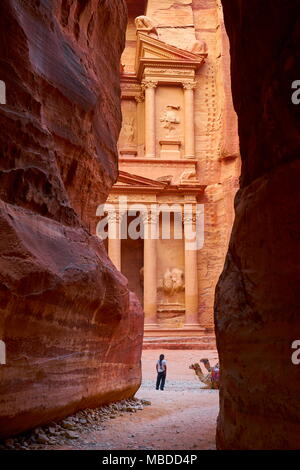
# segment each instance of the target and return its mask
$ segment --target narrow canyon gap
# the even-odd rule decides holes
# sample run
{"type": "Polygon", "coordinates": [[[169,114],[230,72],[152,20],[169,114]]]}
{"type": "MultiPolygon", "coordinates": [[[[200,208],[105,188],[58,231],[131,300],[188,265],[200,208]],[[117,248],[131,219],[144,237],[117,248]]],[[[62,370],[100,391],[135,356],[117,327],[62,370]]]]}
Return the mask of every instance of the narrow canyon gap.
{"type": "Polygon", "coordinates": [[[241,186],[235,201],[235,220],[226,262],[216,290],[215,311],[215,322],[221,370],[220,411],[217,434],[217,445],[221,449],[300,449],[299,368],[291,362],[293,340],[300,339],[299,308],[299,213],[300,199],[299,184],[300,166],[299,107],[292,103],[292,83],[299,78],[299,56],[300,30],[299,1],[267,0],[222,0],[226,27],[231,47],[232,89],[235,108],[238,114],[242,163],[241,186]]]}
{"type": "MultiPolygon", "coordinates": [[[[11,435],[72,413],[77,409],[96,406],[133,395],[139,387],[141,379],[140,362],[143,331],[143,312],[135,295],[129,292],[126,279],[109,260],[103,245],[94,235],[96,207],[105,201],[118,176],[117,142],[121,125],[120,92],[120,58],[124,48],[127,17],[125,0],[67,0],[39,1],[3,0],[0,4],[0,79],[6,81],[7,105],[0,108],[1,142],[0,183],[0,334],[6,345],[7,364],[0,367],[0,437],[11,435]]],[[[299,78],[299,2],[278,0],[223,0],[226,27],[230,39],[234,104],[239,117],[239,131],[243,164],[240,189],[235,202],[236,217],[225,266],[216,290],[215,322],[221,365],[221,404],[217,433],[217,445],[219,449],[299,448],[299,371],[291,361],[291,343],[300,337],[298,317],[299,201],[299,109],[291,103],[291,83],[299,78]]],[[[205,189],[202,201],[207,209],[206,246],[199,252],[197,272],[200,288],[197,315],[204,327],[212,327],[213,290],[222,265],[232,218],[231,202],[236,189],[239,166],[238,144],[230,96],[228,46],[218,0],[154,0],[141,3],[155,24],[160,23],[159,37],[170,46],[189,48],[191,38],[207,42],[208,52],[206,62],[195,77],[195,124],[195,172],[177,174],[179,183],[196,183],[198,178],[205,189]]],[[[125,72],[133,57],[134,18],[143,12],[135,8],[135,0],[127,0],[132,12],[128,29],[128,48],[125,52],[125,72]]],[[[168,180],[154,183],[168,187],[168,180]]],[[[170,174],[154,175],[157,179],[170,174]]]]}
{"type": "Polygon", "coordinates": [[[80,408],[90,407],[134,395],[141,381],[140,359],[143,329],[143,313],[135,296],[129,293],[126,280],[111,263],[101,242],[89,232],[89,225],[96,213],[97,205],[105,201],[110,188],[117,178],[117,156],[116,145],[121,123],[119,71],[121,54],[124,48],[127,16],[124,0],[94,0],[69,2],[64,0],[40,1],[2,0],[0,6],[0,41],[1,53],[0,72],[7,89],[7,105],[0,108],[1,143],[0,192],[0,310],[0,334],[7,347],[7,364],[0,367],[0,437],[13,434],[71,413],[80,408]]]}

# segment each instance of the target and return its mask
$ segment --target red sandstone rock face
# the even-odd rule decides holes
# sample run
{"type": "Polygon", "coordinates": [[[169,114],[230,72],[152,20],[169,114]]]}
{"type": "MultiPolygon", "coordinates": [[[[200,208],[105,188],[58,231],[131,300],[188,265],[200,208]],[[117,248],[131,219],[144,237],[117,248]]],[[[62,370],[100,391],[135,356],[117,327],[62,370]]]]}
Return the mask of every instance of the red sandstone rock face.
{"type": "Polygon", "coordinates": [[[300,200],[299,183],[300,167],[299,163],[300,145],[299,120],[300,108],[291,103],[291,83],[299,77],[299,54],[300,30],[298,1],[250,0],[223,0],[225,21],[231,44],[232,84],[235,107],[239,116],[239,130],[242,160],[241,188],[236,198],[236,217],[225,267],[216,289],[215,317],[217,338],[221,367],[221,392],[217,437],[217,446],[222,449],[277,449],[300,448],[299,367],[291,363],[291,343],[300,337],[299,314],[299,212],[300,200]]]}
{"type": "Polygon", "coordinates": [[[0,366],[0,438],[65,415],[78,409],[133,395],[139,386],[141,378],[140,362],[143,322],[143,314],[135,296],[130,297],[125,278],[111,265],[101,242],[89,233],[87,225],[95,215],[97,205],[104,201],[117,175],[116,143],[121,124],[119,78],[119,63],[124,41],[126,10],[122,0],[66,0],[40,1],[2,0],[0,6],[1,55],[0,77],[7,85],[7,106],[0,106],[1,146],[0,179],[0,338],[6,342],[8,364],[0,366]]]}

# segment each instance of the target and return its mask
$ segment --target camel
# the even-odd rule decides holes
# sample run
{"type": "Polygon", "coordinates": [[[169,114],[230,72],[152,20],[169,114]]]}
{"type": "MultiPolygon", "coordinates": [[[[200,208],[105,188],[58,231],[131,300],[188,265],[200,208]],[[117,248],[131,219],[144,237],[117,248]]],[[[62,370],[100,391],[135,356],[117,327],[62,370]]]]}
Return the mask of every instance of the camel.
{"type": "Polygon", "coordinates": [[[194,370],[196,374],[200,381],[204,383],[207,386],[201,388],[214,389],[218,389],[219,387],[219,363],[212,367],[211,368],[209,360],[205,358],[200,360],[201,361],[208,372],[206,375],[202,371],[200,364],[196,363],[189,366],[189,368],[194,370]]]}

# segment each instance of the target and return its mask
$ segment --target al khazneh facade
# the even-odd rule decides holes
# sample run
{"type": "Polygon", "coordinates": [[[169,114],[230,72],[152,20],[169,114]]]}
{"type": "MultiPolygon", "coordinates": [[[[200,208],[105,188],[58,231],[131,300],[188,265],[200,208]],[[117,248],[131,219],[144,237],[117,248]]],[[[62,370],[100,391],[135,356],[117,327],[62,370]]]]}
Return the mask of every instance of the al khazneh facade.
{"type": "MultiPolygon", "coordinates": [[[[120,177],[112,190],[107,203],[118,205],[119,196],[126,196],[129,203],[141,203],[149,207],[148,215],[143,222],[145,232],[154,224],[161,234],[162,214],[153,214],[153,206],[163,204],[183,206],[190,203],[195,214],[198,204],[204,204],[204,246],[198,251],[188,249],[185,238],[132,240],[108,239],[108,252],[113,262],[129,280],[129,287],[136,292],[144,306],[145,316],[145,336],[195,337],[213,333],[213,305],[214,289],[222,268],[233,218],[233,199],[237,189],[240,166],[236,118],[232,104],[230,90],[229,51],[220,4],[218,0],[175,2],[171,0],[151,0],[144,2],[128,0],[129,17],[126,46],[122,59],[121,76],[123,124],[118,144],[120,177]]],[[[122,215],[115,214],[110,217],[110,230],[118,230],[122,215]]],[[[188,219],[185,215],[182,221],[183,231],[188,219]]],[[[176,225],[176,216],[171,216],[172,225],[176,225]]]]}

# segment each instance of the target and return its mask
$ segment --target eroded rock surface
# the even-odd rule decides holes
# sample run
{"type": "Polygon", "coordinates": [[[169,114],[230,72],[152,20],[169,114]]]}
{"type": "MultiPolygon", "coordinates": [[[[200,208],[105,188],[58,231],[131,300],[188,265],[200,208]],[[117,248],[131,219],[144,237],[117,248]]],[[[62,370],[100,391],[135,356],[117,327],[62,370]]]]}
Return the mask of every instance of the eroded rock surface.
{"type": "Polygon", "coordinates": [[[89,233],[89,225],[95,216],[97,205],[105,201],[109,190],[117,176],[117,160],[116,145],[121,123],[119,79],[120,56],[123,49],[126,24],[126,8],[123,0],[68,0],[40,1],[2,0],[0,6],[1,55],[0,78],[6,82],[8,104],[0,106],[1,146],[0,181],[0,225],[1,229],[0,252],[0,338],[6,342],[7,364],[0,367],[0,437],[7,436],[67,415],[81,408],[97,406],[103,403],[132,396],[140,385],[140,358],[143,322],[143,313],[135,297],[129,294],[126,280],[109,261],[102,243],[89,233]]]}
{"type": "Polygon", "coordinates": [[[300,448],[299,366],[294,365],[291,360],[293,340],[300,338],[299,314],[299,208],[300,202],[299,181],[300,167],[299,163],[300,145],[299,121],[300,107],[292,104],[292,82],[299,78],[299,1],[252,0],[223,0],[225,22],[231,45],[232,85],[235,108],[239,116],[239,130],[242,160],[241,188],[236,198],[236,217],[225,267],[217,286],[215,308],[215,319],[221,370],[220,409],[216,444],[222,449],[277,449],[300,448]]]}

